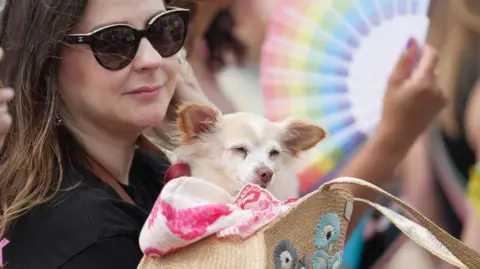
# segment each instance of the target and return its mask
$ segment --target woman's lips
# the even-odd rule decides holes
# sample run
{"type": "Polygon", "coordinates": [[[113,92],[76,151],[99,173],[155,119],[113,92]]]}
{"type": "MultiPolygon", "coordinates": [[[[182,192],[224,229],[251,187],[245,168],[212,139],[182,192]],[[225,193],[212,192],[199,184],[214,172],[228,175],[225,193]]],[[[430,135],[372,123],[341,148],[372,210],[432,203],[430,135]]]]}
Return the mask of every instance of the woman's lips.
{"type": "Polygon", "coordinates": [[[131,91],[126,93],[126,94],[135,98],[142,99],[152,99],[158,96],[159,93],[162,87],[163,86],[144,86],[131,91]]]}

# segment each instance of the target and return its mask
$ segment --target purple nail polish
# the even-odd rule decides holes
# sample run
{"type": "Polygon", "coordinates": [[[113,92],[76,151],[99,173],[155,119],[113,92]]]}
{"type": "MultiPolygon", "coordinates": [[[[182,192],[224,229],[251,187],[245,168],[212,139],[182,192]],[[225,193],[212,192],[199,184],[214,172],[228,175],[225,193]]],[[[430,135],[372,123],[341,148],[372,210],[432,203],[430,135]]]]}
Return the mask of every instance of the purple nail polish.
{"type": "Polygon", "coordinates": [[[409,38],[408,42],[407,43],[407,48],[411,48],[413,45],[415,41],[414,38],[409,38]]]}

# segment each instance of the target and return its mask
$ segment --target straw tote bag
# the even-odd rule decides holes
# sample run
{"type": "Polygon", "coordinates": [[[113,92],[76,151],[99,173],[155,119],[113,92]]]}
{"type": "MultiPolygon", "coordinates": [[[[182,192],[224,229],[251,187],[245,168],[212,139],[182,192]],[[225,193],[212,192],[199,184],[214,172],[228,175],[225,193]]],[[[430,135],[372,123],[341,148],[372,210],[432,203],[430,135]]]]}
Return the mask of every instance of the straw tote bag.
{"type": "Polygon", "coordinates": [[[419,245],[443,260],[459,268],[480,268],[480,254],[470,248],[441,229],[418,212],[399,199],[374,185],[362,180],[354,178],[338,178],[325,184],[318,190],[300,199],[283,215],[244,241],[235,237],[219,238],[212,236],[192,244],[171,254],[154,259],[145,257],[139,265],[138,269],[180,269],[184,268],[193,269],[242,269],[246,268],[253,269],[322,269],[341,268],[343,249],[348,224],[352,214],[354,202],[364,203],[378,210],[383,214],[407,236],[419,245]],[[416,219],[418,224],[391,210],[370,201],[353,197],[351,192],[338,187],[332,188],[336,184],[352,184],[373,190],[377,193],[393,200],[416,219]]]}

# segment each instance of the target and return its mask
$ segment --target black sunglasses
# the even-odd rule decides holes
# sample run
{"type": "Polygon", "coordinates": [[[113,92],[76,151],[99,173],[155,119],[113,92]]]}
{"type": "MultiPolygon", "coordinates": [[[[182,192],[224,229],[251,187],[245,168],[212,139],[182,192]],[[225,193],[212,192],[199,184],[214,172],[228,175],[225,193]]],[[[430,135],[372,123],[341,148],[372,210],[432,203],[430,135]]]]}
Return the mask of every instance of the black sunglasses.
{"type": "Polygon", "coordinates": [[[188,9],[170,8],[165,12],[161,13],[153,17],[149,22],[146,28],[142,30],[138,30],[127,24],[115,24],[103,27],[86,34],[71,34],[67,36],[66,43],[73,45],[89,44],[96,59],[101,66],[109,70],[119,70],[130,64],[137,52],[141,40],[144,36],[162,57],[170,57],[176,54],[184,45],[187,35],[188,25],[190,18],[190,13],[188,9]]]}

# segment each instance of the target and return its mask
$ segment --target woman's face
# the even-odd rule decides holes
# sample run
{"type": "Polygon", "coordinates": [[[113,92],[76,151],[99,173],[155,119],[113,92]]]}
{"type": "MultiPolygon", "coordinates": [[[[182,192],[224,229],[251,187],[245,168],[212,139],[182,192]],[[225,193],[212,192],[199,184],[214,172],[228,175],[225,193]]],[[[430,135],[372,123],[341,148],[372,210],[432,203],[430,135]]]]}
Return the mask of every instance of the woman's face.
{"type": "MultiPolygon", "coordinates": [[[[58,74],[60,86],[61,104],[61,117],[71,125],[80,129],[84,128],[106,129],[116,135],[126,132],[139,132],[162,121],[172,97],[176,83],[177,70],[179,63],[177,56],[163,58],[146,38],[142,38],[136,54],[130,64],[123,68],[115,71],[107,70],[98,63],[93,54],[89,45],[69,45],[62,48],[60,55],[60,62],[58,74]]],[[[117,23],[126,23],[137,29],[144,29],[151,17],[165,11],[164,1],[158,0],[89,0],[83,16],[73,32],[75,34],[85,34],[104,26],[117,23]]]]}

